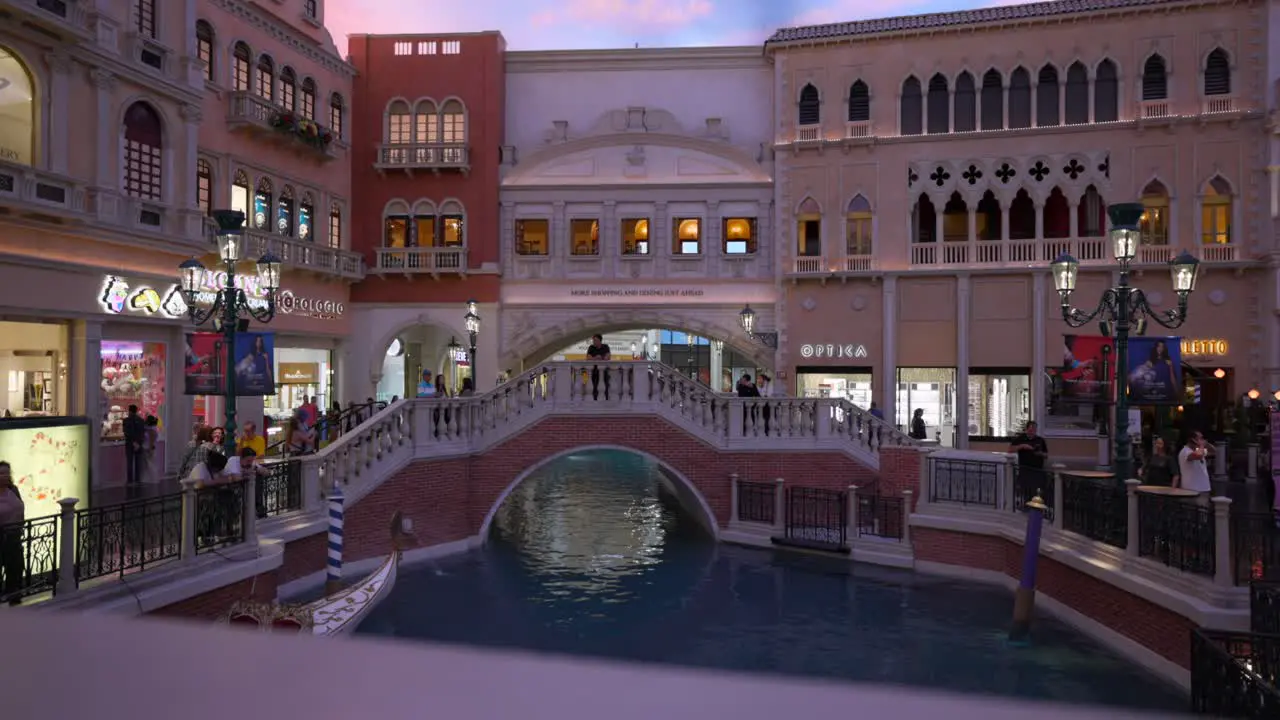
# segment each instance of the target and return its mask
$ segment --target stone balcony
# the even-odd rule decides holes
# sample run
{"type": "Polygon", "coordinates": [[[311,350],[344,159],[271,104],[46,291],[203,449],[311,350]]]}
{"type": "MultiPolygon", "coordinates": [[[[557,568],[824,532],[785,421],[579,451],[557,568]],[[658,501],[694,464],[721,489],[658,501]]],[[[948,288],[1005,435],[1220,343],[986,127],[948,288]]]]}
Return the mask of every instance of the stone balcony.
{"type": "Polygon", "coordinates": [[[387,248],[376,249],[375,265],[373,271],[380,276],[393,273],[399,273],[409,276],[425,274],[437,279],[443,274],[465,275],[467,271],[467,251],[465,247],[427,247],[387,248]]]}
{"type": "Polygon", "coordinates": [[[310,139],[300,128],[301,119],[296,113],[289,111],[258,95],[243,91],[229,93],[227,121],[229,129],[250,133],[267,140],[273,140],[300,153],[322,161],[330,161],[338,158],[338,150],[346,146],[340,138],[330,135],[331,130],[311,121],[316,126],[318,135],[310,139]],[[332,139],[328,142],[318,139],[327,135],[332,139]]]}
{"type": "Polygon", "coordinates": [[[19,22],[44,32],[68,39],[87,41],[93,38],[86,6],[92,4],[73,0],[0,0],[0,17],[9,22],[15,21],[15,29],[19,22]],[[8,21],[7,16],[13,19],[8,21]]]}
{"type": "Polygon", "coordinates": [[[0,201],[15,213],[67,221],[81,221],[89,218],[88,188],[86,184],[72,178],[36,168],[0,160],[0,201]]]}
{"type": "MultiPolygon", "coordinates": [[[[352,280],[360,280],[366,275],[361,253],[329,247],[305,240],[256,230],[245,230],[242,241],[241,258],[256,259],[269,251],[279,257],[286,267],[352,280]]],[[[216,224],[206,219],[206,235],[212,240],[216,231],[216,224]]]]}
{"type": "Polygon", "coordinates": [[[391,170],[401,170],[412,176],[415,171],[427,171],[437,174],[448,171],[456,171],[466,175],[470,170],[468,145],[464,143],[418,143],[414,144],[383,144],[379,146],[377,159],[374,166],[381,173],[391,170]]]}

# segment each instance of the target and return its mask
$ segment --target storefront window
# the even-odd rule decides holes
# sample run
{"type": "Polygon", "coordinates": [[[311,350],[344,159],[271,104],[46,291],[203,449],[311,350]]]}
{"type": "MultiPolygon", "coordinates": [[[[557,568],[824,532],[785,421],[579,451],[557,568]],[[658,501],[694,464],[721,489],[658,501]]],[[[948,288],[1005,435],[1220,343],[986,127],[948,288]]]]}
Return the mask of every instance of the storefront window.
{"type": "Polygon", "coordinates": [[[156,416],[163,426],[166,408],[167,348],[164,343],[103,340],[101,344],[102,439],[123,439],[122,423],[130,405],[138,405],[140,416],[156,416]]]}
{"type": "Polygon", "coordinates": [[[51,323],[0,322],[0,370],[7,383],[7,391],[0,414],[14,418],[65,414],[65,399],[61,388],[66,379],[66,334],[64,325],[51,323]]]}
{"type": "Polygon", "coordinates": [[[277,394],[264,398],[264,414],[273,419],[272,430],[277,430],[284,420],[288,419],[292,412],[304,404],[308,398],[315,398],[316,405],[325,410],[331,405],[331,351],[319,349],[284,348],[276,347],[275,352],[275,372],[277,394]]]}
{"type": "Polygon", "coordinates": [[[897,374],[897,389],[895,401],[896,423],[904,432],[909,430],[912,417],[917,409],[922,410],[928,439],[938,439],[943,446],[955,447],[956,406],[955,402],[956,368],[899,368],[897,374]]]}
{"type": "Polygon", "coordinates": [[[873,392],[872,373],[870,368],[839,367],[826,368],[812,367],[797,367],[798,397],[829,398],[844,399],[861,408],[869,409],[874,397],[873,392]]]}
{"type": "Polygon", "coordinates": [[[969,378],[969,399],[968,432],[969,436],[1002,438],[1011,437],[1021,431],[1029,418],[1030,404],[1030,374],[1021,370],[993,369],[972,369],[969,378]]]}

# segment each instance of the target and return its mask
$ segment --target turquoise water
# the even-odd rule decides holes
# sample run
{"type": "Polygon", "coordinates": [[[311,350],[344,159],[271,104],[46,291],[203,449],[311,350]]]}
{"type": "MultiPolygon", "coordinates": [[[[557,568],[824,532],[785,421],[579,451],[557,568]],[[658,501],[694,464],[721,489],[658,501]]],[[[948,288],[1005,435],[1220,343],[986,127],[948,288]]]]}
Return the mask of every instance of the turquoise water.
{"type": "Polygon", "coordinates": [[[1031,647],[1010,647],[1005,640],[1012,607],[1012,594],[1000,588],[818,557],[715,544],[662,487],[663,475],[635,455],[592,450],[551,464],[519,486],[498,513],[490,542],[479,551],[403,570],[395,592],[361,626],[357,633],[668,664],[911,685],[944,690],[1180,712],[1188,707],[1184,694],[1043,613],[1036,620],[1031,647]]]}

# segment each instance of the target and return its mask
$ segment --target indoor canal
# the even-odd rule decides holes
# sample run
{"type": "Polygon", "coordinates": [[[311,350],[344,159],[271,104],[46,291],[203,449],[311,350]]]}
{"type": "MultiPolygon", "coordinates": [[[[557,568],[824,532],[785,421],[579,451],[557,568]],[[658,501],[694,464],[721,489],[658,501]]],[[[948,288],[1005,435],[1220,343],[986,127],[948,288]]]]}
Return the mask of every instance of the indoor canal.
{"type": "Polygon", "coordinates": [[[1004,588],[802,554],[717,544],[671,491],[672,483],[652,461],[624,451],[591,450],[560,458],[534,472],[512,492],[495,517],[487,545],[470,553],[403,568],[394,593],[359,627],[359,634],[667,664],[899,685],[1050,701],[1180,711],[1187,709],[1186,694],[1043,612],[1036,617],[1030,646],[1012,646],[1006,641],[1013,595],[1004,588]]]}

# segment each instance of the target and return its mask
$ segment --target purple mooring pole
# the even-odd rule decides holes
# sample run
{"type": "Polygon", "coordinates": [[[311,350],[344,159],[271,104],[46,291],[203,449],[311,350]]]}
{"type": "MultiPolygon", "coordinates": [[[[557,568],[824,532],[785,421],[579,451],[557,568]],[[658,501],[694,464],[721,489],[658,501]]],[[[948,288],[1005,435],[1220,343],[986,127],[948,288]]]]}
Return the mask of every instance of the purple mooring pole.
{"type": "Polygon", "coordinates": [[[1027,503],[1027,526],[1024,547],[1024,555],[1021,579],[1015,595],[1014,615],[1008,641],[1018,644],[1028,644],[1035,599],[1036,576],[1038,566],[1039,552],[1044,510],[1048,508],[1038,495],[1027,503]]]}

